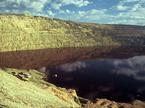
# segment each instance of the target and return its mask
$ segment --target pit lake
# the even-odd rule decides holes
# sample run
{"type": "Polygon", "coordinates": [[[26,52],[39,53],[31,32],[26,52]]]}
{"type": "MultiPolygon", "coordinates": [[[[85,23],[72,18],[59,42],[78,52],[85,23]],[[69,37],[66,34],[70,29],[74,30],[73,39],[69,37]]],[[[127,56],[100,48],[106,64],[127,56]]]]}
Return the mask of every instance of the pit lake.
{"type": "Polygon", "coordinates": [[[116,101],[121,102],[127,102],[138,99],[139,100],[145,101],[145,47],[136,47],[102,47],[74,48],[60,48],[52,49],[54,48],[28,51],[20,51],[6,52],[0,53],[0,66],[3,66],[16,68],[33,69],[37,69],[41,70],[42,67],[44,67],[47,74],[46,80],[49,82],[54,84],[58,86],[70,89],[75,89],[80,97],[86,98],[91,100],[95,100],[97,98],[105,98],[116,101]]]}

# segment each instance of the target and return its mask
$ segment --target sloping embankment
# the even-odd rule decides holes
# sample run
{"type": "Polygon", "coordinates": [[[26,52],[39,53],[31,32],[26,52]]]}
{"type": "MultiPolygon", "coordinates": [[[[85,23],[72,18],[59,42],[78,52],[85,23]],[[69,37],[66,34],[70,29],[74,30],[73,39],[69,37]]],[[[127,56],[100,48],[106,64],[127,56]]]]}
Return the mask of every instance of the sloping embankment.
{"type": "Polygon", "coordinates": [[[5,108],[80,108],[80,107],[79,103],[75,102],[75,99],[77,99],[77,96],[74,91],[74,93],[69,92],[65,89],[59,88],[53,85],[46,82],[41,78],[43,78],[43,74],[34,70],[30,70],[28,71],[24,70],[8,69],[3,69],[5,70],[0,69],[0,107],[5,108]],[[20,78],[13,75],[11,74],[15,72],[16,73],[28,73],[32,76],[31,77],[28,81],[25,81],[20,78]]]}

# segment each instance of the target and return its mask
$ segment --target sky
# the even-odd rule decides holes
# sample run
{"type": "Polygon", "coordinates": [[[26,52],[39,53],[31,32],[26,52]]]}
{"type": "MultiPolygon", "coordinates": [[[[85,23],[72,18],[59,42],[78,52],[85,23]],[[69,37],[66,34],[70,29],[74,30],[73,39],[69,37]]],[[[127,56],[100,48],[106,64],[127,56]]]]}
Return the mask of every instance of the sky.
{"type": "Polygon", "coordinates": [[[103,24],[120,24],[139,25],[145,25],[145,0],[0,0],[0,13],[30,13],[33,15],[38,15],[45,16],[53,18],[57,18],[66,20],[70,20],[80,22],[89,22],[103,24]]]}

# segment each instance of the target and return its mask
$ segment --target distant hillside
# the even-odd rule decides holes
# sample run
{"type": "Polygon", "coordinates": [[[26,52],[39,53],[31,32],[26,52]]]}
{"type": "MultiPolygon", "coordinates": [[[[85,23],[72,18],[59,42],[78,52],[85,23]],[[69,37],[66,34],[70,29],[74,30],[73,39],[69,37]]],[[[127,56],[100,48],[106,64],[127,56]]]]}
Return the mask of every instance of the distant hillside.
{"type": "Polygon", "coordinates": [[[9,51],[24,50],[45,49],[50,48],[71,47],[77,47],[98,46],[104,46],[131,45],[144,45],[145,43],[145,27],[137,26],[114,25],[100,25],[94,24],[80,23],[76,23],[69,21],[65,21],[56,19],[52,19],[44,17],[19,15],[0,15],[0,51],[9,51]]]}

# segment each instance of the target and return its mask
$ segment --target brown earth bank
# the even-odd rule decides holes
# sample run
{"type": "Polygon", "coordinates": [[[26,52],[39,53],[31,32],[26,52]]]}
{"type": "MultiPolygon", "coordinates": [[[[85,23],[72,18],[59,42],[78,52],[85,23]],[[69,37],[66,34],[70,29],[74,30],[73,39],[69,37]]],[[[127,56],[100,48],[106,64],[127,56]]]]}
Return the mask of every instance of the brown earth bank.
{"type": "Polygon", "coordinates": [[[89,102],[85,104],[82,105],[82,108],[145,108],[145,102],[144,102],[137,100],[132,101],[134,102],[126,103],[118,103],[114,101],[112,101],[105,99],[96,99],[96,101],[94,102],[89,102]]]}
{"type": "Polygon", "coordinates": [[[36,50],[32,50],[18,51],[0,52],[0,67],[9,67],[14,68],[31,69],[35,69],[43,67],[47,67],[65,63],[73,62],[78,61],[85,60],[89,59],[89,60],[93,59],[106,58],[126,58],[145,54],[145,47],[141,46],[129,47],[115,47],[111,46],[113,47],[91,47],[73,48],[53,48],[36,50]]]}

